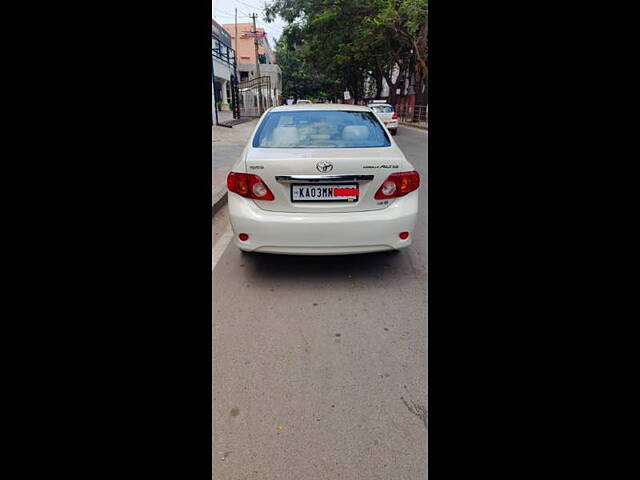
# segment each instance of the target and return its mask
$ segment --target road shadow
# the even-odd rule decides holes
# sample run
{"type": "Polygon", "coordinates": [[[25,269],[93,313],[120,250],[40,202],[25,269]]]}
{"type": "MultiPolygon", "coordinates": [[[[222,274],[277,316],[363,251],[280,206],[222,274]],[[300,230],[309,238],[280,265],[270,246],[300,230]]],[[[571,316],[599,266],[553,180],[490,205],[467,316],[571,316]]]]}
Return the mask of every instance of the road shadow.
{"type": "Polygon", "coordinates": [[[240,254],[241,258],[240,266],[245,272],[247,278],[256,281],[285,281],[294,279],[332,282],[351,284],[393,281],[395,286],[414,279],[414,275],[410,260],[406,251],[390,251],[350,255],[324,256],[302,256],[259,253],[240,254]]]}

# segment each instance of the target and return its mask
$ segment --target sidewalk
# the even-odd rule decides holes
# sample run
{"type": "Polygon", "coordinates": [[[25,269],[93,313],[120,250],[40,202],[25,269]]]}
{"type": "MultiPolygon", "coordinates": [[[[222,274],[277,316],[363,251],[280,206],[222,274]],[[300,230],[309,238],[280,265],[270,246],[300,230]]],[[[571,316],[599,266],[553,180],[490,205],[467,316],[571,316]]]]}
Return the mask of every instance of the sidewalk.
{"type": "Polygon", "coordinates": [[[226,179],[227,175],[240,156],[259,119],[256,118],[248,122],[236,125],[232,128],[217,126],[212,127],[212,170],[213,176],[212,183],[213,197],[212,205],[213,215],[222,206],[226,203],[227,196],[226,179]]]}
{"type": "Polygon", "coordinates": [[[411,129],[418,131],[422,131],[423,132],[428,133],[428,126],[429,125],[424,122],[420,123],[422,124],[399,123],[399,126],[411,129]]]}
{"type": "MultiPolygon", "coordinates": [[[[233,118],[233,112],[231,111],[218,111],[217,114],[219,123],[234,119],[233,118]]],[[[214,122],[215,120],[215,112],[214,114],[214,122]]]]}

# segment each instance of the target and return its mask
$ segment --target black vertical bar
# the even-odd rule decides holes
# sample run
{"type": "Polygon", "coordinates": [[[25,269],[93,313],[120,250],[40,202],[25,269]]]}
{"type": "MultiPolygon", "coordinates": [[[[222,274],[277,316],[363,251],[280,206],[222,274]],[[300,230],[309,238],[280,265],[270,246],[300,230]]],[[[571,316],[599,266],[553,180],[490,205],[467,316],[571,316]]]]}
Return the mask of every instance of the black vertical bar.
{"type": "Polygon", "coordinates": [[[215,86],[215,58],[212,57],[212,82],[214,94],[214,100],[213,109],[215,113],[215,125],[219,125],[218,119],[217,106],[217,96],[216,94],[217,90],[215,86]]]}

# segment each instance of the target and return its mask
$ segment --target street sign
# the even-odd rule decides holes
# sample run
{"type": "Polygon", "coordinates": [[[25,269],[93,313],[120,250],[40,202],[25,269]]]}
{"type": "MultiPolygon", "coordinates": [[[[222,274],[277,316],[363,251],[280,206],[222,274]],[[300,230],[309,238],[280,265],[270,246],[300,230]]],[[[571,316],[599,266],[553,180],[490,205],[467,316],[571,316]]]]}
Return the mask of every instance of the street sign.
{"type": "Polygon", "coordinates": [[[252,38],[256,37],[261,38],[265,37],[265,32],[259,32],[244,31],[246,32],[242,32],[242,34],[241,38],[252,38]]]}
{"type": "Polygon", "coordinates": [[[349,91],[347,90],[348,91],[344,91],[344,98],[345,100],[349,100],[351,98],[350,95],[349,91]]]}

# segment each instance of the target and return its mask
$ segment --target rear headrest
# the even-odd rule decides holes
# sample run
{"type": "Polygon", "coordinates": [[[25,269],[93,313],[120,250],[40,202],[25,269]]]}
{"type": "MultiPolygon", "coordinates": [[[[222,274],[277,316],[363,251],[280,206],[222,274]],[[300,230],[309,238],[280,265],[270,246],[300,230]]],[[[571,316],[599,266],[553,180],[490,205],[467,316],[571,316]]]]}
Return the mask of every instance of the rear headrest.
{"type": "Polygon", "coordinates": [[[272,134],[272,143],[279,145],[292,145],[297,143],[299,139],[298,131],[297,127],[287,126],[285,127],[279,127],[275,128],[272,134]]]}
{"type": "Polygon", "coordinates": [[[367,139],[369,135],[369,130],[367,126],[355,125],[349,125],[343,128],[342,135],[343,140],[360,140],[367,139]]]}

